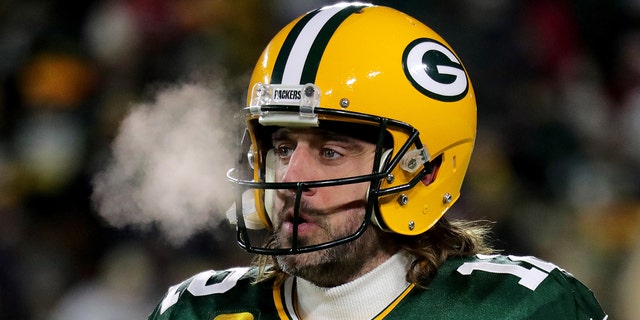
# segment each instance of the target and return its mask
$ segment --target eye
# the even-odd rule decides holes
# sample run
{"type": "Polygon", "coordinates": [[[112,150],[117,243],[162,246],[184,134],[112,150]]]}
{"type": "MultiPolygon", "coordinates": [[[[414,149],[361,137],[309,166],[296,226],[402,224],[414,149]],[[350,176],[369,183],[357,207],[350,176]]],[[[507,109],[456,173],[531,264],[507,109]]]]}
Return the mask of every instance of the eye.
{"type": "Polygon", "coordinates": [[[275,154],[280,158],[289,158],[292,154],[294,150],[294,148],[288,145],[282,144],[284,145],[280,145],[275,148],[275,154]]]}
{"type": "Polygon", "coordinates": [[[325,159],[335,159],[341,156],[341,154],[334,150],[329,148],[323,148],[321,152],[322,157],[325,159]]]}

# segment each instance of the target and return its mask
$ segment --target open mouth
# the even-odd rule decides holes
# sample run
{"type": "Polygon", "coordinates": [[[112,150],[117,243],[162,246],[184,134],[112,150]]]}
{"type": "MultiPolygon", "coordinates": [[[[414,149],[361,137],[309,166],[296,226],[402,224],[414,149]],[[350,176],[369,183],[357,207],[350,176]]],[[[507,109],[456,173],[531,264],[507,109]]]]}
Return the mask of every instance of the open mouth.
{"type": "Polygon", "coordinates": [[[292,223],[297,224],[299,225],[307,222],[308,221],[304,218],[298,215],[297,217],[293,217],[293,216],[286,220],[292,223]]]}
{"type": "Polygon", "coordinates": [[[293,233],[294,228],[297,228],[298,235],[302,235],[310,231],[313,225],[312,221],[307,217],[305,215],[299,214],[296,216],[293,215],[293,212],[290,212],[286,217],[284,222],[283,229],[288,232],[293,233]]]}
{"type": "Polygon", "coordinates": [[[300,215],[296,216],[290,215],[288,215],[286,221],[287,222],[292,224],[292,228],[294,224],[299,226],[308,222],[308,220],[304,217],[300,215]]]}

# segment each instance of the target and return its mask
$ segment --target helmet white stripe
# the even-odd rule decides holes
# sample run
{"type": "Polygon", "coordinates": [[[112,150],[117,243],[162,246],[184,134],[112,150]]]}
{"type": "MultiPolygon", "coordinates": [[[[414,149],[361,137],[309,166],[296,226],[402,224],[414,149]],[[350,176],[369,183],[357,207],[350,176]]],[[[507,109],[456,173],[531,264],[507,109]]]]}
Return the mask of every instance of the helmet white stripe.
{"type": "Polygon", "coordinates": [[[292,48],[284,69],[282,80],[281,84],[299,84],[304,66],[311,47],[314,41],[327,21],[344,8],[341,6],[333,6],[319,12],[306,24],[298,36],[292,48]]]}

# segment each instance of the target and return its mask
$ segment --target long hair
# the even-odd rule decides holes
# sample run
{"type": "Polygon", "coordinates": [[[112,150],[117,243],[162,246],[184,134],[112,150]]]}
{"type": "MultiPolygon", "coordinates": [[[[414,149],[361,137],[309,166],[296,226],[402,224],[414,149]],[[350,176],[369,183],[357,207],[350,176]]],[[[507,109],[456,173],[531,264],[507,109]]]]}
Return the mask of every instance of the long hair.
{"type": "MultiPolygon", "coordinates": [[[[407,281],[421,287],[425,288],[439,267],[450,257],[465,257],[477,254],[489,254],[495,251],[489,244],[490,223],[486,221],[473,221],[457,220],[449,221],[443,217],[434,226],[424,233],[414,236],[407,236],[393,233],[392,237],[400,249],[411,255],[413,259],[410,267],[407,271],[406,277],[407,281]]],[[[257,255],[252,263],[259,268],[256,283],[274,278],[278,281],[283,279],[287,276],[279,267],[274,256],[257,255]]],[[[274,241],[272,237],[267,241],[267,246],[274,246],[274,241]]]]}
{"type": "Polygon", "coordinates": [[[425,287],[434,275],[438,268],[450,257],[466,257],[478,254],[488,254],[496,252],[489,244],[490,223],[486,221],[447,220],[442,217],[433,227],[423,234],[416,236],[393,235],[400,248],[414,257],[406,276],[407,281],[415,284],[421,287],[425,287]]]}

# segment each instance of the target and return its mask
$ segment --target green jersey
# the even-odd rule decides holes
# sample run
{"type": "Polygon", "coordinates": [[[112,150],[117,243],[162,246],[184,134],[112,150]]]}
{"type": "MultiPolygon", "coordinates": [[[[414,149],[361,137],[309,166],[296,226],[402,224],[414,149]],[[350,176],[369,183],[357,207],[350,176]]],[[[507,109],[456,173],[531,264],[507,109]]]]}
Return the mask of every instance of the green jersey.
{"type": "MultiPolygon", "coordinates": [[[[473,257],[448,259],[439,269],[426,289],[411,285],[389,305],[377,315],[375,319],[542,319],[564,319],[603,320],[607,318],[591,291],[571,275],[553,264],[531,257],[492,255],[479,255],[473,257]]],[[[295,277],[290,277],[280,283],[269,281],[254,283],[257,269],[247,267],[216,271],[205,271],[170,288],[164,298],[150,315],[149,320],[201,320],[298,319],[295,309],[295,277]]]]}

